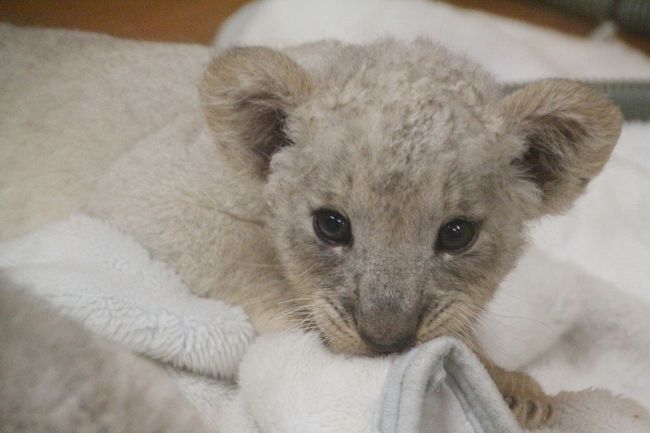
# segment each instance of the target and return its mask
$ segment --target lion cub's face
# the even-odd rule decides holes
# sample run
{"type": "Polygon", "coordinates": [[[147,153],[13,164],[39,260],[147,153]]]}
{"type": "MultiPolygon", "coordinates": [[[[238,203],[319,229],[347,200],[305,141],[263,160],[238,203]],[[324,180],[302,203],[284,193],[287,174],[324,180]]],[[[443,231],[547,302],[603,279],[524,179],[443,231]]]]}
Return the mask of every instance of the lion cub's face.
{"type": "Polygon", "coordinates": [[[499,281],[510,268],[520,244],[523,214],[512,205],[500,165],[501,161],[488,151],[498,144],[494,114],[428,82],[415,91],[401,81],[383,83],[382,89],[363,90],[363,84],[350,81],[345,89],[355,95],[345,102],[337,87],[297,109],[295,119],[289,126],[294,144],[281,151],[273,158],[266,192],[272,213],[270,226],[289,277],[315,323],[332,347],[347,351],[394,351],[441,334],[457,332],[469,327],[469,319],[486,303],[499,281]]]}
{"type": "Polygon", "coordinates": [[[367,46],[343,46],[317,68],[307,71],[279,52],[258,48],[234,50],[218,58],[210,65],[202,88],[208,119],[218,142],[233,162],[260,179],[269,206],[268,227],[295,293],[299,316],[306,317],[334,350],[355,353],[381,353],[401,350],[415,343],[444,334],[463,336],[515,261],[522,243],[522,227],[528,218],[563,209],[574,200],[606,161],[620,129],[620,114],[606,99],[584,86],[565,81],[540,82],[503,99],[490,79],[471,65],[424,41],[409,44],[386,41],[367,46]]]}

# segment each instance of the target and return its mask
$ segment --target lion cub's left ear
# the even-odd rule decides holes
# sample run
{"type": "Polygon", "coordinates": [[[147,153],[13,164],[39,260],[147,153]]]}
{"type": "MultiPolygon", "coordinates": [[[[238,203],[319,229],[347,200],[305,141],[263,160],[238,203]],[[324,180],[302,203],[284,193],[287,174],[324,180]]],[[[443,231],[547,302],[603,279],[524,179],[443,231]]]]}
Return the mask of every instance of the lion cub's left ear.
{"type": "Polygon", "coordinates": [[[526,211],[531,217],[564,211],[582,193],[590,180],[599,173],[608,159],[620,134],[622,123],[621,111],[606,96],[591,87],[570,80],[545,80],[527,86],[504,98],[501,106],[507,132],[514,135],[519,144],[518,152],[510,162],[517,172],[517,176],[539,193],[541,200],[534,205],[528,205],[526,211]]]}
{"type": "Polygon", "coordinates": [[[239,168],[251,171],[254,176],[264,178],[268,171],[270,160],[275,152],[292,142],[285,129],[287,120],[292,114],[292,110],[309,96],[312,88],[307,72],[283,53],[269,48],[261,47],[233,48],[213,59],[207,67],[199,89],[207,121],[218,146],[221,146],[229,160],[239,168]]]}

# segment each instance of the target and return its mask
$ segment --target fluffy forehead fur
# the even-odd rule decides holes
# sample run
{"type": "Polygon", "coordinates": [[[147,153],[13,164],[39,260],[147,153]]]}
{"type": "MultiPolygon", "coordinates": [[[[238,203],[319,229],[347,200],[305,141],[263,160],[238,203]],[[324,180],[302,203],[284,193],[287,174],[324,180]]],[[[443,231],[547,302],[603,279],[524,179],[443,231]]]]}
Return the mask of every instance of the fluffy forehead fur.
{"type": "Polygon", "coordinates": [[[208,117],[218,144],[252,176],[258,176],[268,204],[267,226],[274,241],[286,275],[296,294],[298,310],[336,350],[367,353],[369,340],[391,348],[397,342],[425,340],[444,333],[463,334],[514,263],[523,240],[522,227],[527,218],[563,208],[579,195],[590,178],[602,168],[620,130],[620,114],[606,99],[582,85],[559,81],[504,99],[494,81],[474,65],[426,41],[407,43],[387,40],[364,46],[319,43],[287,50],[285,54],[261,48],[236,50],[217,60],[209,69],[202,89],[208,117]],[[312,213],[319,208],[335,209],[351,221],[353,241],[349,246],[332,247],[317,239],[312,226],[312,213]],[[480,229],[473,247],[456,256],[434,248],[441,225],[458,217],[474,221],[480,229]]]}
{"type": "Polygon", "coordinates": [[[284,127],[293,144],[274,156],[271,166],[271,185],[284,179],[290,184],[310,185],[302,190],[303,195],[313,194],[315,202],[352,206],[362,213],[359,217],[374,219],[377,225],[382,219],[389,218],[393,230],[417,222],[413,210],[423,207],[428,208],[428,218],[436,218],[435,212],[446,206],[473,213],[482,213],[479,197],[470,196],[482,190],[504,162],[503,151],[495,151],[494,147],[512,145],[498,139],[499,119],[497,115],[498,92],[494,83],[478,69],[430,44],[421,42],[411,46],[389,41],[365,47],[342,47],[326,67],[314,74],[311,97],[294,110],[284,127]],[[396,217],[402,220],[394,225],[396,217]]]}

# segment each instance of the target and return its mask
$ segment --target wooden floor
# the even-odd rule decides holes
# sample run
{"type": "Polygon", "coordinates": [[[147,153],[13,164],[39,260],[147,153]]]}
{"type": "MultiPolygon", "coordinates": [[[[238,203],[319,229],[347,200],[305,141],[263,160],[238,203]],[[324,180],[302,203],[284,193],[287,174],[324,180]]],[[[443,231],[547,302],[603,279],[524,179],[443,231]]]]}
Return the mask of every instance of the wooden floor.
{"type": "MultiPolygon", "coordinates": [[[[117,36],[138,39],[203,43],[211,42],[219,23],[248,1],[242,0],[25,0],[0,0],[0,21],[8,21],[16,24],[71,28],[107,33],[117,36]]],[[[554,29],[573,35],[586,35],[594,29],[598,23],[566,15],[532,0],[445,0],[449,3],[466,8],[479,9],[554,29]]],[[[632,45],[650,54],[650,40],[634,35],[621,34],[623,38],[632,45]]]]}
{"type": "Polygon", "coordinates": [[[107,33],[117,36],[138,39],[203,43],[209,43],[214,36],[218,25],[247,1],[243,0],[74,0],[0,0],[0,20],[20,24],[72,28],[107,33]]]}

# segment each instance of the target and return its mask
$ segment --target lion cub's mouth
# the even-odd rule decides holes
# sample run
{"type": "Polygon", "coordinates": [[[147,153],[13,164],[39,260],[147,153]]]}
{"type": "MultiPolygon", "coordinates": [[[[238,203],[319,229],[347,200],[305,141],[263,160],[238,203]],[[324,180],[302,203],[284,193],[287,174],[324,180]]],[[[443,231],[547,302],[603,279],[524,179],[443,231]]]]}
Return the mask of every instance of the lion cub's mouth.
{"type": "Polygon", "coordinates": [[[415,336],[406,343],[398,347],[378,350],[366,341],[357,329],[356,322],[352,314],[346,314],[346,310],[329,301],[320,308],[312,308],[308,317],[302,321],[302,329],[316,332],[323,344],[336,353],[366,356],[379,356],[404,352],[420,344],[441,336],[450,335],[462,339],[466,336],[464,327],[457,325],[469,321],[464,317],[455,317],[462,316],[465,309],[459,308],[460,302],[456,300],[438,303],[434,309],[430,310],[423,318],[415,336]]]}

